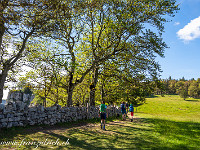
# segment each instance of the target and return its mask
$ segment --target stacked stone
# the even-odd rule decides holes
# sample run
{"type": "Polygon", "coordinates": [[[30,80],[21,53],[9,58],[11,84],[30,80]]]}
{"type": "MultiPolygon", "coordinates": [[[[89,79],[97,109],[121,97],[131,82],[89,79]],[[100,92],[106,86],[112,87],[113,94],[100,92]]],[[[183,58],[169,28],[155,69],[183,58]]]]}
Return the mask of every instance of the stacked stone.
{"type": "Polygon", "coordinates": [[[13,126],[23,126],[23,122],[25,119],[25,115],[24,117],[25,112],[25,109],[26,111],[28,107],[24,107],[26,106],[22,104],[17,102],[15,103],[9,103],[6,105],[5,106],[3,105],[0,106],[0,128],[5,127],[9,128],[13,126]],[[24,112],[20,112],[23,110],[24,112]]]}
{"type": "Polygon", "coordinates": [[[108,117],[116,116],[116,114],[120,114],[121,112],[121,110],[113,106],[112,106],[108,108],[108,117]]]}
{"type": "MultiPolygon", "coordinates": [[[[57,105],[50,107],[44,108],[44,107],[39,105],[39,106],[28,107],[25,102],[19,101],[17,101],[13,103],[10,102],[6,105],[0,105],[0,128],[9,128],[15,126],[39,125],[44,124],[49,125],[53,125],[60,122],[68,122],[86,119],[98,118],[99,116],[99,108],[97,107],[62,107],[58,105],[57,105]]],[[[120,113],[120,109],[119,109],[115,107],[109,107],[108,110],[108,116],[110,117],[120,113]]]]}
{"type": "Polygon", "coordinates": [[[22,101],[23,102],[27,104],[25,105],[29,105],[32,100],[33,100],[35,96],[32,94],[28,94],[24,93],[21,91],[10,91],[7,98],[7,103],[12,102],[22,101]]]}

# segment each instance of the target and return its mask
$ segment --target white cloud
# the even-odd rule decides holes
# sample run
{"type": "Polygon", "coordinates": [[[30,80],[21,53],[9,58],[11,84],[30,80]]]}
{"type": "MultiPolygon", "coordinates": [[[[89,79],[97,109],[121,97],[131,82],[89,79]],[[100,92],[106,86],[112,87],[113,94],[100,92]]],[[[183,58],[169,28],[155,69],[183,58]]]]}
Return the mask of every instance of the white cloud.
{"type": "Polygon", "coordinates": [[[175,26],[180,25],[180,22],[175,22],[174,24],[175,26]]]}
{"type": "Polygon", "coordinates": [[[177,33],[177,34],[179,38],[184,40],[185,42],[193,40],[200,37],[200,15],[199,17],[195,19],[190,21],[191,22],[187,24],[184,28],[179,30],[177,33]]]}

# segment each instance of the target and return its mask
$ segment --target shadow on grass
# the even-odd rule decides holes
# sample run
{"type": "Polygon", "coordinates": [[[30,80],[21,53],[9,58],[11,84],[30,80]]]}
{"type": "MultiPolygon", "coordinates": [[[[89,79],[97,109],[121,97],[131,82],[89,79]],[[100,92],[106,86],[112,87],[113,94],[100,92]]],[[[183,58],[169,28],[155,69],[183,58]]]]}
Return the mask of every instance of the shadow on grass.
{"type": "MultiPolygon", "coordinates": [[[[75,122],[68,124],[61,124],[47,127],[43,126],[38,127],[38,126],[23,128],[8,129],[0,132],[0,139],[13,140],[14,137],[21,135],[31,139],[29,135],[34,133],[41,132],[45,133],[45,136],[50,137],[54,139],[59,139],[63,142],[69,140],[70,145],[63,146],[59,146],[55,149],[67,149],[65,148],[74,149],[137,149],[141,149],[170,150],[174,150],[200,149],[199,145],[200,131],[200,123],[186,122],[179,122],[160,119],[143,118],[139,118],[134,122],[124,121],[126,122],[118,121],[113,122],[114,118],[113,119],[109,119],[110,123],[107,127],[106,125],[107,131],[103,131],[97,127],[91,127],[86,124],[93,123],[98,123],[101,121],[99,119],[95,119],[85,122],[75,122]],[[83,126],[87,126],[83,128],[75,128],[83,126]],[[60,132],[53,132],[57,129],[60,132]]],[[[49,147],[42,146],[41,144],[40,148],[44,149],[49,147]]]]}
{"type": "MultiPolygon", "coordinates": [[[[58,123],[54,125],[37,125],[22,127],[3,128],[0,128],[0,139],[12,140],[18,135],[24,135],[33,134],[38,132],[42,132],[48,130],[57,130],[55,129],[64,130],[69,129],[77,127],[86,126],[86,128],[89,124],[100,123],[100,118],[96,118],[92,119],[86,120],[81,120],[72,122],[58,123]]],[[[119,118],[115,117],[106,118],[107,122],[113,121],[119,118]]]]}
{"type": "MultiPolygon", "coordinates": [[[[199,141],[200,137],[200,123],[190,122],[180,122],[161,119],[145,118],[140,119],[135,123],[131,123],[135,125],[131,127],[124,124],[113,124],[113,126],[116,126],[121,128],[125,128],[134,134],[136,135],[132,137],[132,143],[136,146],[131,148],[141,149],[151,149],[166,150],[164,149],[179,150],[185,150],[189,149],[193,150],[200,149],[199,141]]],[[[127,137],[131,136],[120,132],[120,136],[126,135],[127,137]]]]}
{"type": "Polygon", "coordinates": [[[149,95],[151,96],[146,96],[146,98],[155,98],[159,96],[156,95],[149,95]]]}
{"type": "MultiPolygon", "coordinates": [[[[70,134],[69,136],[69,137],[61,135],[62,134],[57,134],[53,132],[45,131],[43,132],[45,133],[56,138],[60,139],[62,141],[68,141],[73,148],[77,148],[79,147],[85,149],[94,149],[98,148],[88,143],[83,139],[80,140],[80,139],[73,137],[70,136],[72,134],[75,132],[77,132],[81,133],[81,132],[76,130],[74,131],[73,132],[73,128],[71,132],[69,132],[70,134]]],[[[62,146],[61,146],[57,149],[61,149],[64,147],[62,146]]],[[[91,134],[85,133],[85,135],[90,135],[91,137],[91,134]]]]}
{"type": "Polygon", "coordinates": [[[187,100],[187,99],[184,101],[195,102],[200,102],[199,100],[187,100]]]}
{"type": "Polygon", "coordinates": [[[147,119],[146,121],[154,124],[154,130],[161,135],[159,136],[163,138],[166,140],[166,144],[169,144],[171,148],[176,149],[182,149],[186,150],[188,149],[192,149],[197,150],[195,149],[200,149],[199,141],[200,137],[200,123],[190,122],[179,122],[167,120],[157,119],[147,119]]]}

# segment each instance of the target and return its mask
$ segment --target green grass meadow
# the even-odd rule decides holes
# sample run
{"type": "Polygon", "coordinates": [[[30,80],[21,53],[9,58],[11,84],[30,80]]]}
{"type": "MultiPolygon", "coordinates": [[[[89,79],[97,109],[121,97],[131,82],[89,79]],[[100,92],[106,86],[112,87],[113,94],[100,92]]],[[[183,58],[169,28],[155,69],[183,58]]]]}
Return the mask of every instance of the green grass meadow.
{"type": "Polygon", "coordinates": [[[200,100],[198,99],[188,98],[184,100],[177,95],[165,95],[165,97],[157,96],[153,98],[148,98],[146,104],[138,108],[137,109],[137,115],[153,124],[154,131],[159,135],[159,139],[161,143],[166,143],[163,145],[165,145],[167,149],[192,149],[196,150],[200,149],[200,100]]]}
{"type": "Polygon", "coordinates": [[[166,95],[165,97],[157,96],[151,98],[147,98],[146,104],[141,106],[136,109],[134,122],[130,122],[129,119],[122,121],[121,118],[111,118],[107,120],[106,132],[100,129],[100,119],[94,119],[92,120],[79,122],[58,124],[53,126],[40,126],[24,127],[26,128],[19,127],[8,129],[1,129],[0,134],[0,149],[58,149],[62,150],[67,149],[87,149],[91,150],[96,149],[126,149],[149,150],[153,149],[158,150],[200,150],[200,100],[196,99],[189,99],[184,100],[175,95],[166,95]],[[17,144],[5,143],[7,141],[18,143],[17,144]]]}
{"type": "Polygon", "coordinates": [[[182,121],[195,122],[200,123],[200,100],[191,98],[184,100],[177,95],[165,95],[165,97],[157,96],[156,96],[152,98],[147,98],[147,100],[146,104],[141,106],[137,109],[139,113],[143,115],[143,116],[146,114],[151,117],[156,118],[165,119],[173,121],[182,121]]]}

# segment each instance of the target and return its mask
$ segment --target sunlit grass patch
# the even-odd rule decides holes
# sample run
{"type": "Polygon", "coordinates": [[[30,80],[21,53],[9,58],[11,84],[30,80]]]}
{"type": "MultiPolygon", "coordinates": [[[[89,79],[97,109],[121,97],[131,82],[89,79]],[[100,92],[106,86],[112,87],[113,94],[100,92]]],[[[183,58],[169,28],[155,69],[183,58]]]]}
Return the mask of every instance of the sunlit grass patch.
{"type": "Polygon", "coordinates": [[[200,119],[199,115],[200,113],[199,102],[194,99],[184,100],[175,95],[163,97],[159,96],[147,99],[147,103],[137,109],[135,116],[134,122],[130,122],[130,120],[125,121],[121,121],[121,118],[108,118],[106,126],[107,131],[100,130],[100,119],[96,119],[78,122],[58,124],[52,127],[40,126],[27,127],[25,128],[20,127],[8,129],[4,131],[0,131],[0,141],[14,141],[16,140],[20,142],[25,141],[34,141],[38,142],[47,140],[48,141],[52,141],[54,144],[47,144],[41,143],[37,145],[23,145],[19,146],[9,145],[0,145],[0,149],[4,148],[11,149],[35,149],[38,145],[37,149],[75,149],[80,150],[93,149],[91,150],[100,149],[142,149],[170,150],[196,150],[200,149],[199,141],[200,137],[200,119]],[[58,139],[59,144],[55,144],[58,139]]]}
{"type": "Polygon", "coordinates": [[[165,97],[158,96],[155,98],[147,98],[147,104],[145,104],[136,109],[138,110],[137,111],[142,117],[144,113],[145,114],[151,115],[151,117],[158,118],[167,119],[177,121],[185,121],[200,122],[200,102],[198,99],[194,99],[192,98],[184,100],[177,95],[165,95],[165,97]]]}

